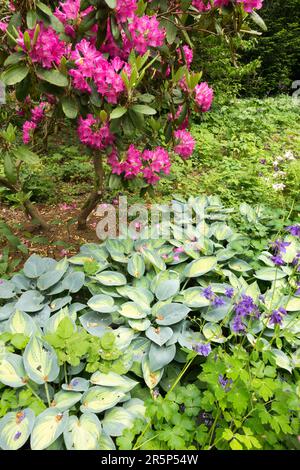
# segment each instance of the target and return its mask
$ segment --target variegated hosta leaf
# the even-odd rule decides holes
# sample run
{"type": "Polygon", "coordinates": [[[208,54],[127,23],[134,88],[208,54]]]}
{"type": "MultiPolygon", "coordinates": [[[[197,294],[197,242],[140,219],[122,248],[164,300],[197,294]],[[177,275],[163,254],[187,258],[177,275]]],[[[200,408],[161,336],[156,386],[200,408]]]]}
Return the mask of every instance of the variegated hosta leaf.
{"type": "Polygon", "coordinates": [[[69,384],[64,384],[62,385],[62,389],[68,391],[85,392],[88,390],[89,386],[89,381],[86,379],[79,377],[73,377],[69,384]]]}
{"type": "Polygon", "coordinates": [[[138,332],[145,331],[150,327],[151,323],[149,319],[145,318],[144,319],[138,320],[128,320],[128,323],[130,327],[134,330],[138,332]]]}
{"type": "Polygon", "coordinates": [[[144,419],[145,419],[145,416],[146,408],[143,401],[141,399],[137,398],[132,398],[132,399],[124,403],[123,408],[130,412],[135,418],[144,419]]]}
{"type": "Polygon", "coordinates": [[[201,276],[211,271],[216,267],[217,263],[217,258],[215,257],[203,257],[188,264],[184,270],[184,275],[189,278],[192,278],[201,276]]]}
{"type": "Polygon", "coordinates": [[[100,450],[116,450],[116,448],[114,442],[111,438],[111,437],[106,434],[106,433],[102,431],[99,441],[99,446],[100,450]]]}
{"type": "Polygon", "coordinates": [[[160,346],[163,346],[167,341],[171,339],[173,335],[173,330],[169,327],[159,327],[155,328],[151,325],[146,331],[145,333],[147,337],[148,338],[155,343],[160,346]]]}
{"type": "Polygon", "coordinates": [[[295,312],[299,311],[300,313],[300,297],[292,297],[288,302],[285,308],[288,312],[295,312]]]}
{"type": "Polygon", "coordinates": [[[117,288],[118,293],[123,297],[127,297],[131,300],[139,305],[143,308],[148,310],[154,298],[154,297],[151,291],[145,288],[136,286],[132,287],[133,286],[124,286],[117,288]]]}
{"type": "Polygon", "coordinates": [[[126,277],[122,274],[117,272],[111,271],[104,271],[94,277],[96,278],[95,279],[102,284],[106,286],[121,286],[126,284],[127,282],[126,277]]]}
{"type": "Polygon", "coordinates": [[[80,317],[80,321],[85,330],[92,335],[96,336],[101,338],[103,335],[111,330],[109,326],[112,322],[112,318],[110,314],[100,313],[91,311],[86,313],[80,317]]]}
{"type": "Polygon", "coordinates": [[[100,448],[99,440],[101,435],[102,427],[101,429],[101,424],[97,416],[92,413],[86,412],[81,415],[80,420],[76,416],[72,416],[68,418],[68,422],[66,428],[64,432],[64,438],[67,450],[99,450],[100,448]]]}
{"type": "Polygon", "coordinates": [[[151,370],[155,372],[162,369],[167,365],[171,363],[175,356],[176,352],[176,347],[174,344],[170,346],[159,346],[153,342],[150,347],[149,356],[149,366],[151,370]]]}
{"type": "Polygon", "coordinates": [[[31,439],[30,441],[32,450],[41,450],[45,449],[51,445],[64,431],[67,425],[68,421],[68,412],[61,413],[59,409],[54,408],[49,408],[39,415],[36,419],[31,435],[31,439]]]}
{"type": "Polygon", "coordinates": [[[125,393],[120,390],[117,390],[113,388],[99,386],[95,386],[90,388],[83,396],[81,401],[82,401],[81,412],[89,411],[95,413],[99,413],[104,411],[113,407],[118,403],[125,397],[125,393]]]}
{"type": "Polygon", "coordinates": [[[109,435],[114,437],[122,435],[124,429],[130,429],[133,425],[135,418],[129,411],[121,407],[116,407],[111,410],[107,411],[104,418],[102,422],[104,432],[109,435]]]}
{"type": "Polygon", "coordinates": [[[116,387],[123,392],[126,393],[133,389],[133,388],[139,383],[127,377],[119,375],[113,372],[109,372],[107,375],[98,371],[91,376],[90,380],[93,385],[99,385],[105,387],[116,387]]]}
{"type": "Polygon", "coordinates": [[[180,282],[177,278],[172,280],[167,280],[160,283],[157,287],[155,291],[155,294],[158,300],[162,301],[174,296],[179,292],[180,286],[180,282]]]}
{"type": "Polygon", "coordinates": [[[116,349],[118,349],[122,351],[127,349],[136,335],[135,331],[130,328],[122,327],[120,327],[112,332],[114,333],[116,339],[115,341],[115,345],[116,349]]]}
{"type": "Polygon", "coordinates": [[[40,338],[34,336],[26,346],[23,357],[25,370],[32,381],[38,384],[43,384],[46,382],[52,382],[58,377],[59,371],[58,359],[54,350],[50,345],[40,338]]]}
{"type": "Polygon", "coordinates": [[[163,375],[164,369],[153,372],[150,368],[148,357],[147,359],[145,356],[142,362],[142,367],[143,375],[145,382],[150,389],[152,389],[156,387],[160,381],[163,375]]]}
{"type": "Polygon", "coordinates": [[[182,304],[176,303],[169,303],[171,304],[166,304],[162,306],[157,310],[156,315],[156,320],[158,325],[167,326],[175,324],[179,322],[185,318],[191,309],[182,304]]]}
{"type": "Polygon", "coordinates": [[[68,307],[66,306],[50,317],[46,324],[44,328],[44,333],[47,334],[55,333],[61,321],[66,318],[70,318],[73,322],[75,322],[77,317],[76,311],[72,311],[70,312],[68,307]]]}
{"type": "Polygon", "coordinates": [[[203,335],[204,335],[207,340],[213,342],[222,343],[226,341],[226,339],[223,335],[222,333],[222,329],[220,325],[216,323],[210,323],[210,322],[205,324],[202,330],[203,335]]]}
{"type": "Polygon", "coordinates": [[[51,405],[55,407],[61,411],[65,411],[71,408],[77,403],[81,400],[82,394],[79,392],[62,390],[60,391],[54,395],[54,399],[51,405]]]}
{"type": "Polygon", "coordinates": [[[129,260],[127,268],[129,274],[138,279],[142,277],[144,275],[145,269],[145,264],[143,259],[141,255],[137,253],[134,253],[129,260]]]}
{"type": "Polygon", "coordinates": [[[114,305],[114,299],[108,295],[104,295],[100,294],[101,295],[96,295],[91,298],[87,303],[90,308],[94,311],[102,313],[109,313],[113,312],[117,309],[114,305]]]}
{"type": "Polygon", "coordinates": [[[35,417],[34,412],[29,408],[16,412],[11,412],[6,414],[0,421],[0,448],[4,450],[16,450],[20,448],[25,444],[28,439],[30,435],[34,425],[35,417]]]}
{"type": "Polygon", "coordinates": [[[136,319],[134,320],[146,318],[145,317],[147,316],[147,311],[137,304],[133,302],[125,302],[121,307],[119,311],[120,314],[125,317],[131,319],[136,319]]]}
{"type": "Polygon", "coordinates": [[[0,359],[0,382],[6,385],[14,388],[23,387],[26,383],[27,379],[22,357],[16,354],[10,353],[5,353],[0,359]]]}
{"type": "Polygon", "coordinates": [[[17,310],[16,311],[10,318],[9,323],[9,331],[14,334],[22,334],[29,337],[36,332],[37,328],[36,325],[31,317],[27,314],[21,311],[17,310]]]}

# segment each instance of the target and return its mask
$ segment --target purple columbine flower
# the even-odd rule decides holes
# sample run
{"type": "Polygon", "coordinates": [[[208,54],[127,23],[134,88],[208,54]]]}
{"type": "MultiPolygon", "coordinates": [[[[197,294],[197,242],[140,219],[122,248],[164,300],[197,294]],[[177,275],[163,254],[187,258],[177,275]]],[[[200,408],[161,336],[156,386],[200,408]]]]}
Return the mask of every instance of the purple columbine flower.
{"type": "Polygon", "coordinates": [[[292,264],[293,266],[297,266],[300,262],[300,252],[298,252],[295,257],[292,261],[292,264]]]}
{"type": "Polygon", "coordinates": [[[286,242],[279,240],[274,241],[271,245],[274,250],[275,254],[282,253],[286,253],[286,247],[290,246],[291,243],[290,242],[286,242]]]}
{"type": "Polygon", "coordinates": [[[207,286],[209,287],[204,288],[202,292],[203,295],[206,299],[211,300],[214,298],[214,294],[212,290],[211,286],[207,286]]]}
{"type": "Polygon", "coordinates": [[[225,305],[225,300],[223,298],[216,296],[215,296],[212,302],[212,305],[215,307],[220,307],[224,305],[225,305]]]}
{"type": "Polygon", "coordinates": [[[263,303],[265,303],[265,296],[262,294],[259,295],[259,300],[263,303]]]}
{"type": "Polygon", "coordinates": [[[286,227],[286,230],[292,235],[296,237],[300,237],[300,225],[294,225],[286,227]]]}
{"type": "Polygon", "coordinates": [[[76,387],[79,383],[79,380],[77,379],[72,379],[70,383],[70,384],[72,387],[76,387]]]}
{"type": "Polygon", "coordinates": [[[19,431],[18,430],[14,436],[14,441],[16,441],[21,437],[22,433],[19,431]]]}
{"type": "Polygon", "coordinates": [[[197,343],[193,348],[194,351],[201,355],[206,357],[210,354],[211,350],[211,347],[209,343],[206,344],[202,343],[197,343]]]}
{"type": "Polygon", "coordinates": [[[236,315],[233,320],[232,329],[235,333],[237,333],[244,332],[246,328],[242,321],[242,317],[240,315],[236,315]]]}
{"type": "Polygon", "coordinates": [[[271,261],[277,266],[283,266],[285,263],[281,256],[280,255],[276,255],[271,257],[271,261]]]}
{"type": "Polygon", "coordinates": [[[234,294],[234,289],[230,287],[231,288],[227,288],[225,291],[225,296],[228,298],[233,298],[234,294]]]}
{"type": "Polygon", "coordinates": [[[228,392],[231,390],[231,386],[233,382],[232,379],[227,379],[221,374],[220,374],[218,379],[220,384],[225,391],[228,392]]]}
{"type": "Polygon", "coordinates": [[[283,318],[287,313],[287,312],[284,308],[280,307],[278,310],[274,310],[271,315],[269,321],[270,324],[277,325],[275,324],[281,325],[282,323],[283,318]]]}
{"type": "Polygon", "coordinates": [[[250,296],[242,295],[242,300],[235,304],[234,309],[236,314],[239,316],[243,317],[252,315],[256,317],[259,317],[260,313],[258,307],[250,296]]]}
{"type": "Polygon", "coordinates": [[[300,282],[297,282],[297,289],[295,293],[296,296],[299,296],[300,294],[300,282]]]}

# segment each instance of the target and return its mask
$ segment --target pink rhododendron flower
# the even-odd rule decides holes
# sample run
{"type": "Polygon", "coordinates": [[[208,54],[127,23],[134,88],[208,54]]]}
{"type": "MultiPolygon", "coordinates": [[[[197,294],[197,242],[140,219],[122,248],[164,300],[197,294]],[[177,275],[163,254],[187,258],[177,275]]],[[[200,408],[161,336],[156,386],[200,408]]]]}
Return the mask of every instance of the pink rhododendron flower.
{"type": "Polygon", "coordinates": [[[84,144],[94,149],[103,150],[114,142],[114,137],[111,133],[108,124],[102,124],[99,119],[94,118],[91,114],[88,114],[85,120],[81,117],[79,118],[78,133],[80,141],[84,144]]]}
{"type": "Polygon", "coordinates": [[[41,102],[40,104],[32,109],[31,114],[32,121],[37,124],[41,122],[44,116],[45,108],[47,105],[47,103],[45,102],[41,102]]]}
{"type": "Polygon", "coordinates": [[[249,13],[250,13],[255,9],[261,9],[263,5],[263,0],[237,0],[237,3],[243,3],[244,7],[244,10],[249,13]]]}
{"type": "Polygon", "coordinates": [[[190,132],[189,132],[185,130],[178,130],[174,132],[174,135],[178,143],[177,144],[174,149],[175,152],[184,159],[188,159],[192,154],[194,150],[196,143],[190,132]]]}
{"type": "Polygon", "coordinates": [[[207,112],[211,107],[214,95],[212,87],[211,89],[206,82],[203,82],[196,86],[194,91],[195,93],[195,101],[197,105],[202,112],[207,112]]]}
{"type": "Polygon", "coordinates": [[[160,28],[160,24],[156,17],[157,16],[149,16],[145,15],[141,17],[134,16],[133,21],[128,25],[128,29],[131,35],[132,40],[131,43],[132,47],[140,54],[145,54],[149,47],[158,47],[162,46],[165,38],[165,30],[160,28]]]}
{"type": "Polygon", "coordinates": [[[214,7],[220,8],[224,6],[228,6],[231,0],[214,0],[214,7]]]}
{"type": "Polygon", "coordinates": [[[171,164],[168,152],[161,147],[158,147],[154,150],[144,150],[142,158],[147,164],[143,170],[143,174],[148,184],[156,184],[160,178],[159,173],[169,174],[170,172],[171,164]]]}
{"type": "Polygon", "coordinates": [[[135,0],[117,0],[116,12],[117,18],[120,22],[127,22],[129,18],[133,18],[135,12],[137,8],[137,1],[135,0]]]}
{"type": "Polygon", "coordinates": [[[92,5],[83,11],[80,11],[81,0],[67,0],[64,2],[60,2],[59,7],[55,10],[54,14],[65,26],[65,33],[72,37],[75,37],[76,26],[80,24],[81,20],[93,10],[92,5]]]}
{"type": "MultiPolygon", "coordinates": [[[[49,69],[53,67],[53,64],[58,65],[60,64],[62,58],[67,51],[67,47],[65,43],[59,39],[58,34],[50,27],[46,28],[41,22],[40,27],[40,31],[37,38],[36,43],[33,45],[28,53],[33,63],[38,63],[45,68],[49,69]]],[[[18,45],[26,52],[26,48],[24,42],[24,38],[23,33],[20,33],[20,37],[17,41],[18,45]]],[[[31,41],[33,40],[35,29],[27,30],[31,41]]]]}
{"type": "Polygon", "coordinates": [[[33,131],[37,128],[37,124],[32,121],[26,121],[23,125],[23,143],[28,145],[31,140],[33,131]]]}
{"type": "Polygon", "coordinates": [[[209,0],[204,0],[206,1],[200,0],[193,0],[192,3],[193,6],[201,12],[205,12],[210,10],[211,8],[211,6],[209,0]]]}
{"type": "Polygon", "coordinates": [[[178,51],[177,52],[179,57],[179,63],[184,65],[186,60],[187,67],[190,68],[191,64],[193,61],[193,50],[191,49],[186,45],[181,49],[183,49],[185,60],[182,57],[182,53],[180,48],[176,50],[178,51]]]}
{"type": "MultiPolygon", "coordinates": [[[[167,119],[171,121],[175,120],[175,121],[179,119],[181,115],[183,108],[182,104],[181,106],[180,104],[173,120],[173,116],[170,112],[167,119]]],[[[186,129],[189,125],[189,115],[187,111],[187,114],[184,120],[178,127],[178,129],[186,129]]]]}
{"type": "Polygon", "coordinates": [[[8,24],[6,22],[2,21],[0,21],[0,31],[5,32],[6,32],[7,28],[8,28],[8,24]]]}

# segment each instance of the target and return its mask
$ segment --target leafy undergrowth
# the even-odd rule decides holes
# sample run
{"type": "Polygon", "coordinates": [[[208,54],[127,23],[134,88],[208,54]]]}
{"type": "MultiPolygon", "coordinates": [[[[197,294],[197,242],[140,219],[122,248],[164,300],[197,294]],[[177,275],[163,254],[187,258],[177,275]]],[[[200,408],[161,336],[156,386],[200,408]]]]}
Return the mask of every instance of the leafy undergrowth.
{"type": "MultiPolygon", "coordinates": [[[[231,226],[229,217],[231,210],[223,207],[217,197],[202,197],[187,201],[193,215],[193,223],[187,228],[182,227],[180,217],[156,227],[150,239],[142,222],[140,236],[106,241],[103,245],[88,243],[73,257],[59,261],[34,255],[27,260],[22,271],[0,284],[0,388],[0,448],[16,450],[22,447],[34,449],[228,449],[299,449],[300,379],[299,375],[300,315],[299,245],[300,225],[285,227],[260,250],[251,246],[251,239],[231,226]],[[163,238],[158,231],[170,229],[168,237],[163,238]]],[[[178,211],[187,202],[178,199],[173,202],[178,211]]],[[[241,208],[254,217],[248,207],[241,208]]]]}

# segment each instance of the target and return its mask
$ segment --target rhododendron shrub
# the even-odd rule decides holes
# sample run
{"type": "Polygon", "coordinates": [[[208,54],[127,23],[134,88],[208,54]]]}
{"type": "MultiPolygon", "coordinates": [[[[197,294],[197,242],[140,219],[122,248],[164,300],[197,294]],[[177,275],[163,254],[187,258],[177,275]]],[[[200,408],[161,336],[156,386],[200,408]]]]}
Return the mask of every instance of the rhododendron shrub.
{"type": "Polygon", "coordinates": [[[76,123],[78,138],[90,151],[95,170],[95,187],[85,205],[79,218],[80,227],[85,225],[87,217],[104,195],[106,179],[103,168],[111,168],[110,186],[116,189],[122,184],[140,189],[155,185],[162,177],[170,173],[172,159],[178,156],[185,160],[191,156],[195,147],[195,142],[189,131],[191,111],[202,114],[209,111],[214,99],[213,85],[201,81],[201,71],[193,71],[193,52],[190,38],[191,24],[209,34],[226,34],[230,37],[237,33],[237,16],[239,28],[247,30],[247,15],[262,6],[262,1],[247,0],[181,1],[171,0],[167,2],[135,0],[70,0],[42,2],[22,2],[15,0],[12,4],[16,11],[11,18],[6,18],[0,29],[1,38],[6,45],[7,57],[2,78],[7,85],[15,86],[17,99],[32,104],[24,110],[23,141],[27,146],[34,144],[42,124],[51,116],[65,116],[76,123]]]}

